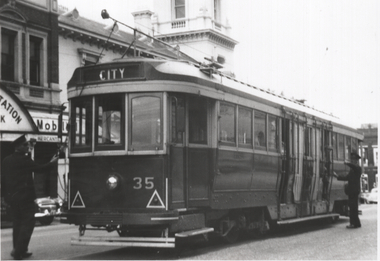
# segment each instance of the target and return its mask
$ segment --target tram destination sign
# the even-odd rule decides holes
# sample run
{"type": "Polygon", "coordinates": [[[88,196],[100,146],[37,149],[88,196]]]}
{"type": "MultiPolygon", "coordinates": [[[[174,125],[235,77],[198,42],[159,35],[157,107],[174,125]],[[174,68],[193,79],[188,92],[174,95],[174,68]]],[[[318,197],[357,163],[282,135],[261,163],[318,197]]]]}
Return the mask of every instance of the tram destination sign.
{"type": "Polygon", "coordinates": [[[95,66],[87,68],[83,68],[83,79],[85,83],[94,82],[103,82],[123,80],[128,79],[132,79],[141,78],[142,76],[141,63],[131,64],[124,64],[120,63],[120,64],[115,63],[111,65],[99,66],[95,66]]]}

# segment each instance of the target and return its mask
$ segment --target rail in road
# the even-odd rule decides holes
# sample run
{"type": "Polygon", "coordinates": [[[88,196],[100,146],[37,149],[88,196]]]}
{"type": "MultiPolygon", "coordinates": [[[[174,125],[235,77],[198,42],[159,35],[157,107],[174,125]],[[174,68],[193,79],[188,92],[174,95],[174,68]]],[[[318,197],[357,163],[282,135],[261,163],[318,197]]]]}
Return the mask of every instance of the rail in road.
{"type": "MultiPolygon", "coordinates": [[[[30,249],[33,253],[32,260],[160,260],[182,259],[215,260],[229,260],[233,259],[258,260],[272,260],[276,259],[303,260],[377,260],[377,205],[360,205],[363,214],[360,217],[363,227],[359,229],[345,229],[349,219],[343,216],[336,222],[332,224],[328,222],[314,221],[308,223],[287,225],[261,239],[255,239],[247,237],[232,245],[227,245],[217,240],[204,241],[202,237],[188,243],[182,248],[169,250],[153,248],[140,248],[85,246],[72,246],[70,242],[72,236],[78,235],[78,227],[55,222],[49,226],[40,226],[36,227],[30,243],[30,249]]],[[[1,229],[1,261],[11,258],[9,254],[12,247],[12,229],[1,229]]],[[[85,235],[105,235],[105,231],[87,231],[85,235]]]]}

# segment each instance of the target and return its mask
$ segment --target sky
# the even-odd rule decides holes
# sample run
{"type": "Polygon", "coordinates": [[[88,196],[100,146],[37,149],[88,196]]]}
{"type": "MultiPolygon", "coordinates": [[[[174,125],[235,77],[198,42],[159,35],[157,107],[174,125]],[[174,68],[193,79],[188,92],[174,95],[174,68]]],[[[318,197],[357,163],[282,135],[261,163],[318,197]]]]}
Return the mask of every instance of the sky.
{"type": "MultiPolygon", "coordinates": [[[[234,72],[237,79],[261,88],[270,90],[278,94],[284,94],[287,98],[305,99],[307,105],[337,117],[343,122],[354,128],[360,128],[362,124],[379,123],[380,99],[379,91],[380,85],[380,1],[376,0],[264,0],[224,0],[228,7],[225,11],[232,29],[232,38],[239,42],[234,51],[234,72]]],[[[112,24],[112,20],[102,20],[100,14],[102,9],[107,9],[112,18],[134,27],[132,12],[139,8],[152,6],[152,0],[59,0],[58,3],[71,9],[76,7],[80,15],[107,24],[112,24]]],[[[119,29],[124,30],[120,24],[119,29]]]]}

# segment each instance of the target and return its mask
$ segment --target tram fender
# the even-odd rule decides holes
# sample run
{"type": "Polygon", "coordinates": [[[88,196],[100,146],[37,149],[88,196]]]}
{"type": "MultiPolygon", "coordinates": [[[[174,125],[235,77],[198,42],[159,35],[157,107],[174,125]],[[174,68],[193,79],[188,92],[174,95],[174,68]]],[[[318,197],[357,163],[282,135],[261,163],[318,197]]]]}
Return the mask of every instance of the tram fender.
{"type": "Polygon", "coordinates": [[[205,221],[205,215],[202,213],[197,213],[195,214],[190,214],[180,215],[178,220],[179,221],[172,224],[171,223],[170,230],[172,232],[179,232],[203,228],[206,226],[205,221]]]}

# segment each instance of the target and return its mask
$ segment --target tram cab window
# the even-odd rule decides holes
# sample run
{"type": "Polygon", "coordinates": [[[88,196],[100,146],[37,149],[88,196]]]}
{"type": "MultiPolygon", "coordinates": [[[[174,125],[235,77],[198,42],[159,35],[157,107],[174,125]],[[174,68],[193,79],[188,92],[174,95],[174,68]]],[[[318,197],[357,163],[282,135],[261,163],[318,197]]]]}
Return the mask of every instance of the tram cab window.
{"type": "Polygon", "coordinates": [[[162,95],[158,94],[157,95],[151,94],[147,95],[135,94],[130,96],[130,150],[160,150],[163,148],[162,133],[162,95]]]}
{"type": "Polygon", "coordinates": [[[235,106],[231,104],[224,103],[220,103],[219,123],[220,125],[219,138],[222,143],[224,143],[224,145],[228,145],[235,146],[236,142],[235,127],[235,106]]]}
{"type": "Polygon", "coordinates": [[[239,147],[247,147],[252,148],[252,110],[247,108],[241,107],[239,105],[238,112],[238,137],[239,147]]]}
{"type": "Polygon", "coordinates": [[[96,118],[95,126],[98,126],[95,130],[96,140],[95,138],[96,145],[96,149],[116,149],[117,146],[124,144],[124,95],[117,94],[119,95],[112,95],[102,96],[96,97],[96,105],[95,120],[96,118]]]}
{"type": "Polygon", "coordinates": [[[278,134],[279,130],[278,125],[278,121],[277,117],[270,115],[268,117],[268,147],[270,150],[277,151],[278,149],[278,134]]]}
{"type": "Polygon", "coordinates": [[[203,144],[207,145],[207,138],[208,134],[207,123],[207,99],[200,97],[189,97],[189,143],[198,144],[203,144]]]}
{"type": "Polygon", "coordinates": [[[87,99],[74,100],[72,101],[71,118],[71,126],[76,126],[71,129],[71,133],[72,137],[76,137],[72,141],[72,147],[73,151],[78,151],[76,152],[85,151],[91,151],[92,137],[92,98],[85,98],[87,99]]]}
{"type": "Polygon", "coordinates": [[[266,114],[261,112],[255,111],[254,122],[254,130],[255,142],[255,146],[256,148],[265,149],[266,147],[266,114]]]}

